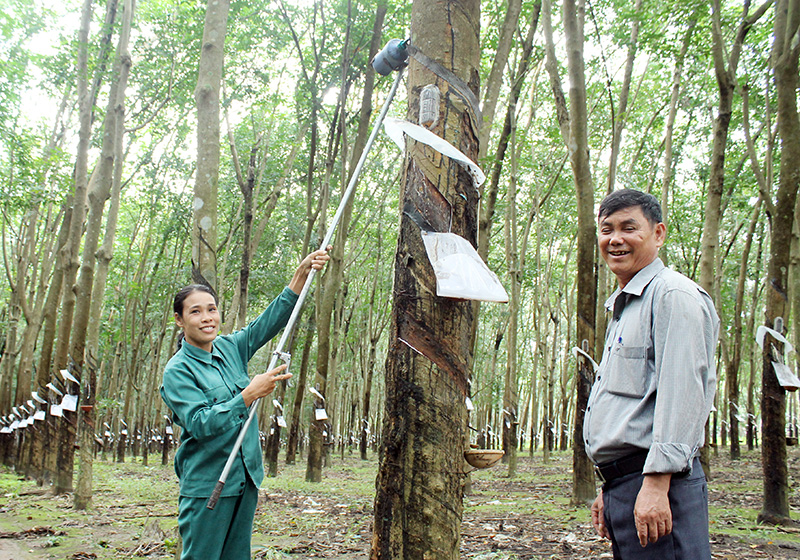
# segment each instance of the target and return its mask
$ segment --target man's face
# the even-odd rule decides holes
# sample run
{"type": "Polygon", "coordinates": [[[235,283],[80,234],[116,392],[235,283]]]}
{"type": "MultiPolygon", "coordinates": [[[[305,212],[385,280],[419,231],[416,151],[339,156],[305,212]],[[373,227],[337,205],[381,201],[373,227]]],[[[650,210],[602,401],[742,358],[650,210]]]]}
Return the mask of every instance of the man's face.
{"type": "Polygon", "coordinates": [[[624,287],[640,270],[656,259],[659,249],[664,243],[666,232],[666,227],[663,223],[651,224],[644,215],[639,206],[631,206],[617,211],[599,219],[598,245],[602,256],[619,281],[620,287],[624,287]]]}

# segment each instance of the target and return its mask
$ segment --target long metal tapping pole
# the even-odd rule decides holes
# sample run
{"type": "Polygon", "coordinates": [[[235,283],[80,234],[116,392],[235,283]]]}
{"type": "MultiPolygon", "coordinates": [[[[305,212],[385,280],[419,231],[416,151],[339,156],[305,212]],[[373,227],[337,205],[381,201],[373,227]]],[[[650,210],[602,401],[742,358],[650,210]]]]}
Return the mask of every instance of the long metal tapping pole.
{"type": "MultiPolygon", "coordinates": [[[[373,126],[372,131],[340,202],[331,224],[319,248],[322,251],[328,247],[346,206],[354,190],[367,156],[370,150],[397,90],[403,74],[402,66],[398,71],[396,78],[380,113],[373,126]]],[[[260,398],[250,404],[249,414],[240,431],[217,483],[206,505],[207,509],[214,509],[223,489],[232,466],[238,454],[247,431],[255,415],[260,398]]],[[[283,349],[287,346],[288,339],[300,313],[317,271],[312,268],[308,275],[275,351],[270,361],[267,372],[277,367],[277,361],[285,355],[283,349]]]]}

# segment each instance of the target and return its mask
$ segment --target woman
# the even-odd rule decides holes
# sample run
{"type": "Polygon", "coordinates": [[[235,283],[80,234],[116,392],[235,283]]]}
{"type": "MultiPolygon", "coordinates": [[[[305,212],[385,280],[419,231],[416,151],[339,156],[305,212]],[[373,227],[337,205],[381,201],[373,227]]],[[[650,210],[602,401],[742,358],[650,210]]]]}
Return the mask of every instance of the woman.
{"type": "Polygon", "coordinates": [[[179,511],[179,528],[183,543],[182,560],[251,559],[250,542],[259,486],[264,478],[257,422],[252,422],[244,438],[238,458],[233,464],[219,501],[213,510],[207,508],[206,503],[215,486],[253,402],[270,394],[278,381],[290,378],[285,364],[249,379],[246,365],[256,351],[277,334],[286,324],[311,269],[321,270],[329,258],[327,251],[319,250],[307,256],[298,267],[291,282],[258,318],[241,330],[230,335],[217,336],[220,320],[216,295],[208,286],[194,285],[185,287],[176,294],[173,307],[176,324],[183,330],[184,340],[165,368],[161,393],[176,422],[182,427],[181,444],[175,456],[175,469],[180,482],[179,511]]]}

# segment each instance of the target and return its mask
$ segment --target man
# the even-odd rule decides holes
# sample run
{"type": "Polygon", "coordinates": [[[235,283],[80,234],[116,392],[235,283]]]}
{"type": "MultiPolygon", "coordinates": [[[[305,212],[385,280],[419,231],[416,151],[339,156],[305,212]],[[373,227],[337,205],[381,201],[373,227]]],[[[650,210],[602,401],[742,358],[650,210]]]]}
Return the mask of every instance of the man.
{"type": "Polygon", "coordinates": [[[710,297],[702,288],[684,276],[665,267],[657,254],[666,237],[666,227],[661,221],[661,208],[655,196],[626,188],[608,195],[601,203],[598,214],[598,243],[601,254],[618,281],[618,288],[604,304],[613,314],[607,329],[604,352],[588,402],[584,424],[586,450],[604,484],[592,507],[592,522],[598,534],[611,540],[615,559],[660,559],[710,560],[707,487],[698,456],[715,391],[714,355],[720,323],[710,297]]]}

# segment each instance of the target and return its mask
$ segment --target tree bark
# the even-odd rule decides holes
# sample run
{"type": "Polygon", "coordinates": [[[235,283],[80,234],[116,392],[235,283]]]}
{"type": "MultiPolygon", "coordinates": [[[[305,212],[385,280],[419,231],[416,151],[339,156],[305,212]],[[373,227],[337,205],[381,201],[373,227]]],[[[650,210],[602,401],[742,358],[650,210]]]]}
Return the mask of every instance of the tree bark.
{"type": "MultiPolygon", "coordinates": [[[[478,241],[477,253],[486,261],[488,256],[491,231],[502,171],[512,125],[522,88],[531,65],[531,56],[533,48],[533,39],[538,26],[541,2],[537,0],[531,15],[531,20],[523,46],[519,67],[514,75],[503,127],[499,138],[489,183],[482,193],[482,202],[480,210],[478,241]]],[[[484,124],[488,127],[486,120],[484,124]]]]}
{"type": "MultiPolygon", "coordinates": [[[[594,197],[588,146],[588,120],[583,56],[585,7],[583,0],[565,0],[563,7],[563,15],[567,46],[568,68],[570,83],[569,103],[570,121],[570,159],[576,190],[578,219],[577,263],[576,344],[588,353],[593,351],[595,344],[595,307],[597,289],[595,267],[596,229],[594,215],[594,197]]],[[[594,375],[593,366],[588,358],[578,358],[576,385],[576,410],[573,437],[573,492],[571,500],[573,504],[588,504],[595,498],[595,486],[592,466],[585,452],[583,437],[583,420],[594,375]]]]}
{"type": "MultiPolygon", "coordinates": [[[[480,127],[479,163],[486,157],[489,144],[489,140],[499,95],[503,81],[503,77],[511,49],[514,35],[518,28],[522,4],[521,0],[507,0],[506,5],[506,14],[500,32],[496,49],[492,61],[492,66],[484,89],[482,101],[482,121],[480,127]]],[[[527,64],[529,60],[529,53],[521,57],[522,63],[527,64]]]]}
{"type": "MultiPolygon", "coordinates": [[[[468,443],[466,399],[473,353],[473,334],[476,324],[476,306],[469,302],[435,297],[435,279],[423,245],[418,225],[403,213],[395,263],[395,280],[389,352],[386,367],[386,399],[381,460],[379,468],[371,558],[375,560],[436,558],[440,560],[458,559],[465,478],[463,451],[468,443]]],[[[453,232],[476,244],[478,193],[468,173],[456,163],[437,156],[410,141],[401,206],[417,207],[438,200],[428,214],[431,224],[439,231],[447,231],[451,222],[453,232]]],[[[473,93],[478,89],[480,3],[476,0],[435,4],[416,0],[412,8],[412,43],[468,84],[473,93]]],[[[409,69],[409,121],[418,121],[420,88],[435,83],[441,92],[440,114],[445,116],[431,129],[473,159],[478,155],[477,119],[447,85],[413,60],[409,69]]]]}
{"type": "Polygon", "coordinates": [[[641,8],[642,0],[635,0],[633,11],[633,20],[628,45],[628,53],[617,110],[612,113],[612,134],[611,151],[609,159],[609,167],[606,193],[612,193],[615,187],[617,164],[623,131],[628,117],[628,103],[634,63],[637,51],[640,22],[642,17],[641,8]]]}
{"type": "Polygon", "coordinates": [[[517,208],[516,203],[517,195],[516,118],[513,114],[514,108],[509,104],[509,115],[511,115],[511,149],[510,174],[507,190],[507,206],[505,214],[505,251],[510,290],[508,308],[509,315],[506,340],[507,359],[504,383],[502,428],[504,459],[508,467],[507,472],[509,478],[515,477],[517,469],[517,456],[519,444],[519,411],[518,368],[518,334],[522,271],[522,259],[519,253],[517,225],[517,208]]]}
{"type": "MultiPolygon", "coordinates": [[[[331,349],[331,327],[335,301],[344,276],[343,262],[355,197],[351,197],[344,209],[331,255],[331,260],[324,275],[320,301],[317,308],[318,342],[317,369],[315,384],[318,391],[327,398],[327,390],[329,369],[333,361],[335,367],[335,353],[331,349]]],[[[375,79],[375,71],[371,67],[366,70],[358,127],[350,156],[349,171],[343,167],[342,177],[348,180],[342,182],[343,191],[349,183],[355,167],[363,152],[368,137],[375,79]]],[[[320,482],[324,442],[321,436],[325,429],[324,422],[313,419],[310,425],[308,462],[306,476],[307,481],[320,482]]],[[[344,44],[342,76],[342,84],[341,115],[338,134],[344,132],[346,104],[344,97],[349,89],[345,85],[350,64],[349,41],[350,27],[349,22],[344,44]]],[[[370,45],[369,59],[373,58],[380,48],[381,40],[381,31],[387,8],[386,3],[381,1],[376,12],[370,45]]],[[[333,409],[333,403],[329,401],[329,414],[333,409]]],[[[346,145],[346,137],[342,144],[346,145]]],[[[348,12],[348,22],[351,16],[348,12]]]]}
{"type": "MultiPolygon", "coordinates": [[[[726,391],[728,411],[731,459],[736,460],[740,459],[739,422],[740,415],[739,398],[739,373],[742,357],[742,345],[743,331],[742,318],[744,306],[744,298],[745,282],[748,276],[748,262],[753,240],[758,225],[763,198],[760,197],[753,210],[741,257],[733,315],[733,341],[730,355],[725,363],[726,371],[726,391]]],[[[750,134],[749,111],[749,89],[746,85],[742,88],[743,128],[752,170],[757,179],[760,193],[767,193],[773,177],[766,177],[757,159],[754,143],[750,134]]],[[[768,135],[767,148],[765,158],[766,163],[772,161],[773,147],[772,136],[768,135]]],[[[765,112],[767,124],[769,129],[770,115],[769,103],[765,112]]],[[[767,170],[771,169],[771,165],[766,165],[767,170]]]]}
{"type": "Polygon", "coordinates": [[[80,444],[78,481],[73,502],[75,509],[84,509],[89,506],[92,496],[92,485],[94,430],[98,356],[92,355],[85,356],[97,253],[105,203],[110,197],[114,180],[115,158],[120,152],[116,144],[122,140],[118,132],[124,125],[124,100],[131,63],[128,45],[132,20],[133,0],[124,0],[122,28],[120,33],[114,70],[115,76],[110,88],[109,101],[103,125],[103,137],[100,160],[89,186],[88,197],[89,206],[80,274],[78,280],[75,318],[71,340],[71,351],[73,363],[73,374],[85,388],[79,421],[80,425],[80,444]],[[83,379],[84,363],[87,367],[88,379],[83,379]]]}
{"type": "Polygon", "coordinates": [[[217,214],[220,149],[220,124],[219,107],[220,87],[223,71],[224,47],[229,9],[229,0],[208,0],[195,96],[198,123],[197,138],[197,167],[194,194],[192,232],[192,254],[193,280],[198,283],[204,283],[217,290],[216,260],[217,256],[217,214]]]}
{"type": "MultiPolygon", "coordinates": [[[[693,15],[689,22],[679,54],[675,62],[672,80],[668,115],[665,126],[664,149],[664,158],[661,197],[662,220],[669,230],[669,196],[672,185],[673,147],[673,133],[680,97],[682,72],[686,55],[690,45],[690,41],[697,23],[697,17],[693,15]]],[[[663,262],[668,263],[667,254],[665,250],[661,256],[663,262]]],[[[598,329],[602,328],[598,320],[598,329]]]]}
{"type": "Polygon", "coordinates": [[[314,313],[310,313],[306,331],[306,336],[301,357],[301,362],[292,409],[291,419],[287,442],[286,463],[290,465],[295,463],[295,458],[297,453],[299,441],[301,440],[300,428],[302,417],[302,405],[307,384],[307,374],[309,367],[311,350],[315,328],[314,313]]]}
{"type": "MultiPolygon", "coordinates": [[[[771,217],[771,240],[766,287],[766,327],[775,328],[776,318],[788,319],[788,275],[792,229],[798,189],[800,185],[800,122],[797,111],[798,57],[800,50],[794,39],[800,27],[800,12],[791,0],[776,0],[772,62],[777,99],[777,121],[781,145],[779,181],[774,213],[771,217]]],[[[791,524],[788,499],[789,486],[785,432],[786,393],[774,373],[772,344],[781,349],[781,344],[768,335],[764,339],[761,409],[762,417],[762,462],[764,478],[764,500],[757,521],[772,524],[791,524]]]]}
{"type": "Polygon", "coordinates": [[[262,137],[258,136],[250,151],[246,178],[242,176],[233,134],[230,128],[228,133],[232,156],[234,160],[239,187],[242,194],[244,207],[243,216],[243,230],[242,251],[240,271],[238,277],[238,306],[236,310],[236,329],[241,329],[247,324],[247,317],[250,270],[250,265],[254,248],[252,244],[253,203],[256,175],[256,160],[262,137]]]}
{"type": "MultiPolygon", "coordinates": [[[[59,327],[54,369],[59,370],[67,367],[69,342],[76,299],[74,285],[79,266],[78,256],[83,229],[87,196],[88,168],[88,154],[91,138],[92,105],[88,84],[88,42],[92,11],[92,0],[85,0],[82,9],[77,69],[78,96],[80,127],[74,178],[73,209],[68,240],[65,246],[64,265],[64,285],[62,309],[59,327]]],[[[72,492],[77,413],[64,411],[64,417],[59,424],[58,447],[54,493],[58,494],[72,492]]]]}
{"type": "MultiPolygon", "coordinates": [[[[359,450],[361,460],[367,460],[368,454],[369,435],[374,426],[370,429],[370,413],[372,398],[372,391],[373,379],[377,357],[377,346],[387,323],[385,320],[377,318],[375,306],[378,284],[379,270],[382,259],[382,223],[379,222],[377,228],[377,252],[370,291],[370,297],[368,309],[368,316],[365,327],[369,344],[368,355],[365,366],[365,375],[363,391],[363,401],[361,423],[359,427],[359,450]]],[[[381,204],[381,214],[384,208],[381,204]]]]}
{"type": "MultiPolygon", "coordinates": [[[[333,412],[327,400],[328,376],[331,370],[331,339],[334,305],[343,274],[344,247],[355,198],[351,198],[344,209],[329,263],[321,277],[316,294],[316,318],[318,338],[314,387],[322,397],[315,400],[314,410],[326,409],[327,413],[333,412]]],[[[326,450],[326,434],[330,434],[329,424],[330,418],[317,420],[313,411],[309,426],[309,443],[305,479],[310,482],[321,482],[323,461],[326,450]]],[[[323,183],[323,195],[326,203],[322,208],[326,208],[330,198],[331,175],[338,144],[342,133],[341,119],[335,118],[331,126],[325,177],[323,183]]],[[[326,222],[323,218],[320,222],[320,239],[325,235],[326,222]]],[[[336,110],[344,108],[343,98],[336,110]]]]}
{"type": "MultiPolygon", "coordinates": [[[[757,353],[753,342],[748,347],[749,371],[747,394],[747,417],[746,438],[748,450],[752,451],[757,444],[756,409],[756,400],[757,362],[760,357],[757,353]]],[[[761,273],[763,266],[764,221],[759,222],[758,245],[754,266],[755,273],[753,281],[758,288],[753,290],[751,295],[750,308],[747,323],[747,330],[752,340],[755,335],[755,319],[760,308],[759,304],[762,291],[761,273]]]]}
{"type": "Polygon", "coordinates": [[[724,162],[736,83],[736,73],[745,37],[752,26],[765,12],[773,0],[767,0],[752,16],[748,16],[749,1],[744,4],[744,10],[730,52],[726,52],[721,26],[720,0],[715,0],[712,9],[712,52],[719,95],[716,118],[714,124],[709,184],[704,213],[705,217],[701,242],[702,251],[701,255],[699,284],[713,297],[715,293],[714,287],[716,252],[719,242],[719,230],[722,214],[721,210],[725,169],[724,162]]]}
{"type": "Polygon", "coordinates": [[[743,329],[742,320],[744,305],[745,280],[747,279],[748,264],[751,246],[760,214],[760,198],[753,210],[749,227],[742,252],[737,286],[733,321],[733,341],[730,358],[725,362],[730,442],[730,456],[732,460],[740,459],[739,420],[740,411],[739,402],[739,372],[742,354],[742,341],[743,329]]]}

